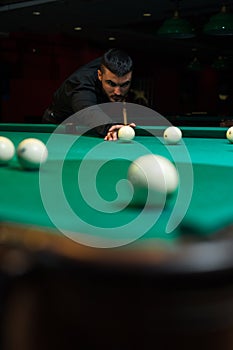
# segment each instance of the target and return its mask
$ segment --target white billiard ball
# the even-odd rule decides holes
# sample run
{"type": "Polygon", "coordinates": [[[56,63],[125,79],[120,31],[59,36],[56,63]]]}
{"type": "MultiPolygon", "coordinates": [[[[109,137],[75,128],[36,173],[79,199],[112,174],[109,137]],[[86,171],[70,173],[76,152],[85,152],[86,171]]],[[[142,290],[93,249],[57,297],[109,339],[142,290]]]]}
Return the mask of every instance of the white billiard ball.
{"type": "Polygon", "coordinates": [[[34,138],[27,138],[20,142],[17,148],[17,155],[19,162],[22,166],[23,168],[28,169],[36,169],[40,167],[40,165],[46,162],[48,155],[48,151],[46,146],[41,140],[34,138]]]}
{"type": "Polygon", "coordinates": [[[15,153],[15,147],[13,143],[9,138],[2,136],[0,136],[0,164],[6,164],[14,157],[15,153]]]}
{"type": "Polygon", "coordinates": [[[226,137],[230,143],[233,143],[233,126],[231,127],[229,127],[226,133],[226,137]]]}
{"type": "Polygon", "coordinates": [[[118,132],[118,138],[121,140],[126,141],[130,141],[135,137],[135,133],[134,129],[130,126],[129,125],[125,125],[121,127],[118,132]]]}
{"type": "Polygon", "coordinates": [[[140,157],[132,162],[129,167],[128,172],[128,179],[131,184],[133,188],[134,193],[133,198],[133,203],[138,205],[142,205],[146,204],[160,206],[165,204],[167,196],[175,192],[178,186],[179,180],[178,172],[174,164],[168,159],[159,155],[152,154],[148,154],[140,157]]]}
{"type": "Polygon", "coordinates": [[[173,126],[169,126],[171,127],[166,128],[163,134],[163,136],[165,143],[170,144],[177,144],[182,138],[182,134],[181,130],[177,127],[173,126]]]}

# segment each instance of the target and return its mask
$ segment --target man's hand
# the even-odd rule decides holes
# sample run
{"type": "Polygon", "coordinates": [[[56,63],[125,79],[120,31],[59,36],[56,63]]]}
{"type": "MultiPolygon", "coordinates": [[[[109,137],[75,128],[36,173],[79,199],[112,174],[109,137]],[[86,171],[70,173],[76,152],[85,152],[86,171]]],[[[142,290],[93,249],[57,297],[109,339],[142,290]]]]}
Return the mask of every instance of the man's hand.
{"type": "MultiPolygon", "coordinates": [[[[121,124],[117,124],[112,126],[111,126],[108,131],[107,134],[104,138],[104,140],[110,141],[114,141],[118,139],[118,132],[121,127],[125,125],[121,124]]],[[[133,123],[131,123],[128,125],[134,128],[136,125],[133,123]]]]}

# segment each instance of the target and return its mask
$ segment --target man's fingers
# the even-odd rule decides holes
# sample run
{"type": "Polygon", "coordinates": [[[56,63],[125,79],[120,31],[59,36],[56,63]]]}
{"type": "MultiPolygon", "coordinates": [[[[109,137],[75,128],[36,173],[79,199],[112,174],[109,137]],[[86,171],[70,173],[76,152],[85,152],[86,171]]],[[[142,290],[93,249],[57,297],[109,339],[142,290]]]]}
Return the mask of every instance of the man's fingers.
{"type": "MultiPolygon", "coordinates": [[[[115,124],[117,125],[112,125],[109,129],[107,134],[104,139],[105,140],[117,140],[118,138],[118,134],[117,134],[119,129],[124,125],[122,124],[115,124]]],[[[135,123],[130,123],[129,126],[134,127],[136,126],[135,123]]]]}

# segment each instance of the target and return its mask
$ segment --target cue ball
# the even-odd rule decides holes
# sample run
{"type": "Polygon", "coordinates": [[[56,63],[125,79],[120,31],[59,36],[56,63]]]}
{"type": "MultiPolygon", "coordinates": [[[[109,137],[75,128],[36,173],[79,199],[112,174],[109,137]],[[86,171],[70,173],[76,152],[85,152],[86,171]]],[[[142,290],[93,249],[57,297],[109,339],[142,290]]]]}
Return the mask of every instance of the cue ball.
{"type": "Polygon", "coordinates": [[[119,139],[124,141],[128,141],[132,140],[135,136],[135,132],[133,128],[132,127],[128,125],[125,125],[121,127],[118,132],[118,137],[119,139]]]}
{"type": "Polygon", "coordinates": [[[228,129],[226,133],[226,137],[230,143],[233,143],[233,127],[232,127],[228,128],[228,129]]]}
{"type": "Polygon", "coordinates": [[[41,140],[34,138],[28,138],[20,142],[17,148],[17,155],[19,162],[22,166],[23,168],[28,169],[36,169],[40,167],[40,165],[46,162],[48,155],[48,151],[46,146],[41,140]]]}
{"type": "Polygon", "coordinates": [[[149,154],[140,157],[131,163],[128,170],[128,179],[131,183],[133,187],[134,192],[133,201],[136,204],[143,205],[146,203],[150,205],[156,205],[156,206],[164,204],[168,194],[169,195],[172,194],[178,188],[179,178],[177,170],[174,164],[168,159],[162,156],[153,154],[149,154]]]}
{"type": "Polygon", "coordinates": [[[170,126],[164,131],[163,136],[165,143],[170,144],[176,144],[180,141],[182,137],[182,133],[180,129],[179,128],[174,126],[170,126]]]}
{"type": "Polygon", "coordinates": [[[0,136],[0,164],[5,164],[9,162],[14,156],[15,152],[15,147],[13,143],[9,138],[2,136],[0,136]]]}

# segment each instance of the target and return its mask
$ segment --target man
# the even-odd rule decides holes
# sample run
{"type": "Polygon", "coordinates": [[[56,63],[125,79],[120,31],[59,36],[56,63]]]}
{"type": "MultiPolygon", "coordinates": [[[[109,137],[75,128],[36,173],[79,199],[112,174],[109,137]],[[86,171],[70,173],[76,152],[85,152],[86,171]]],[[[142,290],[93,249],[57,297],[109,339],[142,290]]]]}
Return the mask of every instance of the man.
{"type": "MultiPolygon", "coordinates": [[[[103,136],[105,140],[116,140],[118,131],[122,126],[122,124],[113,122],[113,120],[104,113],[98,113],[96,108],[95,113],[82,113],[82,118],[77,112],[85,110],[88,111],[87,107],[94,106],[109,102],[125,102],[130,88],[132,78],[133,64],[131,57],[123,51],[116,49],[110,49],[101,57],[94,60],[77,70],[67,79],[63,83],[54,94],[52,104],[45,112],[43,118],[43,122],[48,123],[60,123],[72,115],[77,125],[80,122],[85,125],[95,129],[99,135],[103,136]]],[[[132,127],[136,124],[130,124],[132,127]]]]}

